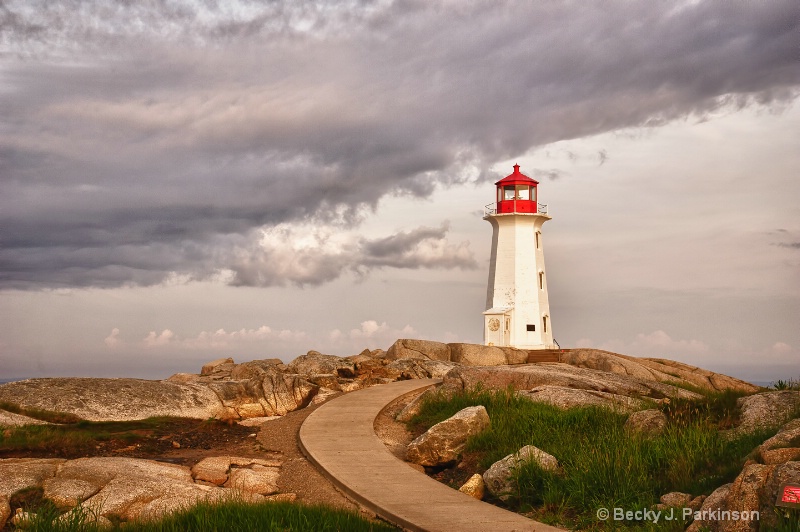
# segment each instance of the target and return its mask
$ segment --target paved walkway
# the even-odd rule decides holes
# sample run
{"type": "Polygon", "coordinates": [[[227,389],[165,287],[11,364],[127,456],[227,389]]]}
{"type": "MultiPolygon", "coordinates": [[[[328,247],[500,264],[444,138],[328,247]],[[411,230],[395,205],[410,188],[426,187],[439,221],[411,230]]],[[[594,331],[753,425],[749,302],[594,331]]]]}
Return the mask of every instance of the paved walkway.
{"type": "Polygon", "coordinates": [[[372,387],[343,395],[325,404],[308,416],[300,430],[300,445],[305,455],[314,463],[341,489],[356,502],[385,519],[412,531],[540,531],[544,532],[560,530],[477,500],[437,482],[392,455],[374,432],[374,420],[383,408],[398,397],[438,383],[439,379],[401,381],[372,387]]]}

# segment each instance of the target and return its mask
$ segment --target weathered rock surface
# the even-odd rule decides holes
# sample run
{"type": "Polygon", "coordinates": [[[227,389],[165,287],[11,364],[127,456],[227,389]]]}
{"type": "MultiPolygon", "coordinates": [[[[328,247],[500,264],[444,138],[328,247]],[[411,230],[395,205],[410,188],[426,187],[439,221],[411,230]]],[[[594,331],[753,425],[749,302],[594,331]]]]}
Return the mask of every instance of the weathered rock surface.
{"type": "Polygon", "coordinates": [[[744,381],[735,378],[671,360],[652,358],[638,358],[600,350],[590,349],[573,349],[562,354],[560,361],[574,366],[604,371],[621,375],[625,375],[641,379],[654,380],[659,382],[688,384],[710,390],[723,390],[728,389],[754,393],[758,391],[758,387],[744,381]]]}
{"type": "Polygon", "coordinates": [[[660,504],[665,507],[682,508],[687,507],[693,498],[691,494],[680,492],[671,492],[660,496],[660,504]]]}
{"type": "Polygon", "coordinates": [[[7,521],[11,514],[10,503],[10,497],[4,494],[0,494],[0,530],[4,527],[7,521]]]}
{"type": "Polygon", "coordinates": [[[625,430],[634,433],[645,435],[657,435],[665,430],[667,423],[667,419],[664,413],[659,410],[652,409],[634,412],[629,416],[624,426],[625,430]]]}
{"type": "Polygon", "coordinates": [[[215,374],[225,374],[229,375],[235,364],[231,357],[218,359],[207,363],[201,368],[201,376],[210,376],[215,374]]]}
{"type": "Polygon", "coordinates": [[[278,491],[277,484],[281,463],[276,461],[235,457],[209,457],[196,464],[192,471],[187,467],[150,460],[116,457],[95,457],[72,460],[38,459],[0,459],[0,518],[8,506],[9,497],[25,488],[42,487],[45,497],[64,510],[80,506],[94,515],[126,521],[136,519],[153,519],[202,501],[221,501],[231,497],[233,488],[238,496],[246,500],[260,500],[261,495],[272,494],[278,491]]]}
{"type": "Polygon", "coordinates": [[[387,358],[394,360],[405,358],[450,361],[450,349],[447,344],[439,342],[413,339],[399,339],[390,347],[386,354],[387,358]]]}
{"type": "Polygon", "coordinates": [[[542,385],[529,390],[519,390],[518,394],[536,402],[544,402],[563,409],[588,406],[599,406],[621,411],[631,411],[640,408],[644,403],[640,400],[622,395],[594,390],[577,389],[560,386],[542,385]]]}
{"type": "Polygon", "coordinates": [[[0,401],[7,401],[24,407],[71,413],[90,421],[125,421],[157,416],[172,416],[198,418],[224,418],[229,414],[212,390],[205,386],[196,384],[177,384],[172,382],[122,378],[117,379],[97,378],[46,378],[12,382],[0,386],[0,401]]]}
{"type": "Polygon", "coordinates": [[[482,476],[476,473],[469,478],[459,489],[459,491],[479,500],[483,499],[485,492],[485,483],[482,476]]]}
{"type": "Polygon", "coordinates": [[[316,351],[310,351],[305,355],[301,355],[288,364],[287,369],[290,373],[307,375],[318,374],[335,374],[340,377],[351,378],[355,377],[355,363],[351,361],[332,355],[323,354],[316,351]]]}
{"type": "Polygon", "coordinates": [[[530,462],[535,462],[545,471],[558,471],[560,467],[556,458],[534,446],[529,445],[522,448],[516,453],[511,454],[496,462],[482,475],[487,490],[493,495],[501,500],[506,501],[511,498],[516,490],[516,485],[514,481],[514,476],[518,469],[530,462]]]}
{"type": "Polygon", "coordinates": [[[763,462],[769,465],[782,463],[795,460],[800,460],[800,418],[791,421],[782,427],[775,436],[768,439],[759,446],[759,453],[763,462]]]}
{"type": "Polygon", "coordinates": [[[701,518],[693,521],[687,529],[687,532],[698,532],[701,530],[718,530],[719,519],[711,519],[710,517],[715,512],[721,512],[727,510],[727,500],[729,496],[732,485],[732,483],[728,483],[718,488],[707,497],[699,510],[701,518]]]}
{"type": "Polygon", "coordinates": [[[448,390],[459,390],[473,387],[480,383],[483,387],[502,389],[511,386],[517,390],[530,390],[543,385],[557,386],[585,390],[592,390],[635,398],[646,397],[658,399],[668,397],[700,398],[699,394],[659,382],[597,370],[581,368],[561,363],[482,367],[474,366],[457,366],[445,375],[442,386],[448,390]]]}
{"type": "Polygon", "coordinates": [[[54,476],[59,466],[67,460],[61,459],[43,459],[19,458],[17,459],[0,459],[0,495],[11,495],[24,489],[40,486],[46,479],[54,476]]]}
{"type": "Polygon", "coordinates": [[[762,428],[779,426],[787,421],[792,413],[800,406],[800,391],[769,391],[737,399],[737,405],[741,410],[740,424],[736,431],[748,432],[762,428]]]}
{"type": "Polygon", "coordinates": [[[488,414],[484,406],[476,406],[463,409],[450,418],[435,425],[426,432],[411,442],[407,447],[407,460],[425,466],[437,466],[452,463],[458,460],[466,444],[468,438],[483,431],[491,425],[488,414]]]}
{"type": "Polygon", "coordinates": [[[460,343],[449,343],[451,360],[464,365],[475,366],[494,366],[507,364],[506,358],[506,354],[503,349],[499,347],[460,343]]]}
{"type": "Polygon", "coordinates": [[[277,484],[279,475],[279,468],[255,464],[249,468],[236,468],[231,471],[226,487],[233,488],[242,491],[264,495],[270,495],[278,492],[277,484]]]}

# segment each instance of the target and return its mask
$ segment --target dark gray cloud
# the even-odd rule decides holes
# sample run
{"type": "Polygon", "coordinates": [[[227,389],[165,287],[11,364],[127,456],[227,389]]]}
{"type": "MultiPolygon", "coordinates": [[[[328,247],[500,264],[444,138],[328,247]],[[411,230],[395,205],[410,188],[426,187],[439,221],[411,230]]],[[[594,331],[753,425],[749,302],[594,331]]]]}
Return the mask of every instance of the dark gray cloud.
{"type": "Polygon", "coordinates": [[[467,242],[453,244],[447,240],[448,224],[436,228],[422,227],[380,238],[368,239],[343,231],[333,234],[332,230],[311,225],[281,224],[268,230],[248,247],[232,250],[232,257],[221,261],[230,265],[230,284],[237,286],[281,286],[292,283],[299,286],[316,285],[331,281],[348,272],[362,277],[372,270],[387,267],[407,269],[430,268],[447,268],[475,269],[477,264],[467,242]]]}
{"type": "MultiPolygon", "coordinates": [[[[243,250],[254,228],[299,220],[351,224],[385,194],[429,195],[436,187],[491,177],[491,164],[545,143],[630,127],[659,125],[681,117],[753,104],[778,105],[796,97],[799,77],[796,65],[798,6],[791,0],[762,3],[710,1],[680,6],[648,2],[557,3],[481,2],[462,4],[405,1],[391,3],[261,2],[4,2],[0,10],[0,287],[83,286],[157,282],[172,271],[200,276],[225,267],[236,271],[239,284],[263,284],[247,275],[247,257],[232,258],[231,249],[243,250]]],[[[402,254],[387,253],[384,263],[368,252],[393,243],[363,244],[363,264],[408,267],[402,254]]],[[[323,280],[354,266],[348,260],[325,273],[309,268],[323,280]]],[[[261,264],[259,252],[253,248],[252,264],[261,264]]]]}

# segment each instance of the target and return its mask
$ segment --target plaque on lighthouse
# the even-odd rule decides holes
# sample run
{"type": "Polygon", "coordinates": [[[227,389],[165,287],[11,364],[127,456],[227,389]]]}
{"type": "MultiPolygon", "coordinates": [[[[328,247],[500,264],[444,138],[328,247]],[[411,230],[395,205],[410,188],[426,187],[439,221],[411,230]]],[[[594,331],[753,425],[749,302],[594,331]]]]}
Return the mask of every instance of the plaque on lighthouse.
{"type": "Polygon", "coordinates": [[[484,322],[484,341],[486,345],[509,346],[525,349],[550,349],[554,347],[547,288],[547,278],[543,251],[542,224],[551,219],[546,205],[538,202],[538,182],[520,172],[520,165],[514,165],[514,171],[496,183],[496,201],[485,206],[484,217],[493,227],[491,255],[484,322]]]}

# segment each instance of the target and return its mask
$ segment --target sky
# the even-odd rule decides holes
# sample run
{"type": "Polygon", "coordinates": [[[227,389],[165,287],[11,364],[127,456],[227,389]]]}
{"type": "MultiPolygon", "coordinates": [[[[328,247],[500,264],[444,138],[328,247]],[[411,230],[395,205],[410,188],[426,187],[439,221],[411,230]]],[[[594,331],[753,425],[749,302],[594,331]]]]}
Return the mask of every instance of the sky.
{"type": "Polygon", "coordinates": [[[561,347],[594,347],[630,355],[669,358],[758,382],[800,377],[800,66],[800,6],[796,1],[582,2],[474,1],[155,1],[133,2],[0,0],[0,379],[55,376],[120,376],[162,379],[176,372],[197,372],[204,362],[228,355],[239,361],[277,357],[287,362],[311,349],[343,356],[390,345],[398,338],[481,343],[491,232],[482,208],[494,199],[494,183],[520,164],[522,172],[540,181],[539,196],[553,218],[542,228],[553,332],[561,347]]]}

